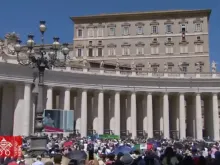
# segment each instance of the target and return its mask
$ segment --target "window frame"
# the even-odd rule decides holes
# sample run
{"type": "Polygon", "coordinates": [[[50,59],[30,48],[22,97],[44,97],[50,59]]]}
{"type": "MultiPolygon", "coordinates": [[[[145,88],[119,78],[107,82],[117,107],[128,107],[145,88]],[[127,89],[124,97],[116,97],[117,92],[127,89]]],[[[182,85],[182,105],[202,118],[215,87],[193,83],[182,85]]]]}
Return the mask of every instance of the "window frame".
{"type": "Polygon", "coordinates": [[[124,36],[128,36],[129,34],[129,27],[128,26],[124,26],[123,29],[123,34],[124,36]],[[126,29],[128,30],[125,30],[126,29]],[[126,34],[126,32],[127,32],[127,33],[126,34]]]}
{"type": "Polygon", "coordinates": [[[100,57],[104,56],[103,55],[103,48],[99,47],[97,49],[97,56],[100,57]],[[100,55],[99,53],[101,52],[101,56],[100,55]],[[101,50],[101,51],[100,52],[100,50],[101,50]]]}
{"type": "Polygon", "coordinates": [[[166,24],[166,33],[172,33],[172,25],[170,24],[166,24]],[[169,28],[170,26],[170,32],[169,30],[168,26],[169,28]]]}
{"type": "Polygon", "coordinates": [[[83,38],[83,30],[82,29],[78,29],[77,32],[77,38],[83,38]],[[81,31],[81,36],[79,35],[79,31],[81,31]]]}
{"type": "Polygon", "coordinates": [[[103,37],[104,33],[104,28],[100,27],[98,28],[97,29],[97,37],[103,37]]]}
{"type": "Polygon", "coordinates": [[[143,33],[143,26],[137,26],[137,35],[142,35],[143,33]],[[142,29],[141,30],[141,31],[138,30],[142,29]]]}
{"type": "Polygon", "coordinates": [[[127,56],[130,55],[130,48],[128,46],[124,46],[122,49],[123,52],[122,53],[123,56],[127,56]],[[126,52],[128,53],[125,53],[126,52]]]}
{"type": "Polygon", "coordinates": [[[116,30],[115,27],[109,27],[109,34],[108,32],[109,36],[115,36],[116,35],[115,30],[116,30]],[[112,28],[113,31],[111,31],[112,28]]]}
{"type": "Polygon", "coordinates": [[[89,57],[93,57],[94,55],[93,51],[95,49],[91,48],[88,48],[88,57],[89,57]],[[90,50],[92,50],[91,52],[91,56],[90,55],[90,50]]]}
{"type": "Polygon", "coordinates": [[[152,25],[151,28],[151,33],[154,34],[158,34],[158,25],[152,25]]]}
{"type": "Polygon", "coordinates": [[[195,32],[201,32],[202,30],[202,24],[200,23],[195,23],[195,32]],[[199,24],[199,29],[198,27],[199,24]]]}
{"type": "Polygon", "coordinates": [[[92,28],[88,28],[88,37],[94,37],[94,29],[92,28]]]}
{"type": "Polygon", "coordinates": [[[77,49],[77,57],[82,57],[82,49],[80,48],[77,49]],[[79,55],[79,52],[80,52],[80,55],[79,55]],[[81,50],[79,51],[79,50],[81,50]]]}

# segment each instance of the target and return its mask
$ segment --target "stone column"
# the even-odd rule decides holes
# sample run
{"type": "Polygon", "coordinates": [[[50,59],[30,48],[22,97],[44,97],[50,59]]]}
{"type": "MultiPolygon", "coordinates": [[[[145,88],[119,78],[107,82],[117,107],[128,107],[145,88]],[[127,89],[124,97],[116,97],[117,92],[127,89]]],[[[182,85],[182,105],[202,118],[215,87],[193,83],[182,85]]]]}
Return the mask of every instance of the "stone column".
{"type": "Polygon", "coordinates": [[[114,102],[114,108],[115,122],[115,135],[119,135],[120,137],[120,93],[119,91],[115,91],[114,102]]]}
{"type": "Polygon", "coordinates": [[[83,89],[81,95],[81,137],[87,137],[87,90],[83,89]]]}
{"type": "Polygon", "coordinates": [[[213,129],[212,127],[213,131],[213,137],[215,141],[219,140],[219,119],[218,104],[218,98],[217,93],[213,93],[212,96],[212,107],[213,123],[213,129]]]}
{"type": "Polygon", "coordinates": [[[98,133],[99,134],[104,134],[104,95],[103,91],[99,91],[98,96],[98,131],[97,129],[98,133]]]}
{"type": "Polygon", "coordinates": [[[47,89],[47,96],[46,109],[53,109],[53,87],[48,86],[47,89]]]}
{"type": "Polygon", "coordinates": [[[168,95],[169,94],[165,93],[163,95],[163,114],[164,128],[164,138],[170,139],[168,138],[170,138],[169,123],[169,104],[168,95]]]}
{"type": "Polygon", "coordinates": [[[30,117],[31,101],[31,84],[27,83],[26,85],[25,83],[24,92],[24,111],[22,115],[23,117],[24,122],[23,127],[23,135],[26,136],[30,135],[30,117]]]}
{"type": "Polygon", "coordinates": [[[136,94],[137,93],[133,92],[131,94],[131,124],[132,124],[131,128],[132,138],[136,138],[137,134],[137,110],[136,105],[137,107],[136,102],[136,94]]]}
{"type": "Polygon", "coordinates": [[[16,85],[15,96],[15,105],[14,118],[13,135],[16,136],[23,135],[23,131],[22,130],[23,126],[23,122],[25,122],[25,120],[23,120],[21,115],[23,112],[23,108],[24,102],[23,97],[24,99],[24,87],[22,85],[18,84],[16,85]]]}
{"type": "Polygon", "coordinates": [[[70,88],[66,88],[64,94],[64,110],[70,110],[70,88]]]}
{"type": "Polygon", "coordinates": [[[196,96],[196,138],[200,140],[203,139],[202,130],[203,126],[202,121],[202,117],[201,102],[201,97],[200,93],[197,93],[196,96]]]}
{"type": "Polygon", "coordinates": [[[151,138],[153,137],[153,104],[152,97],[152,93],[148,93],[147,96],[147,125],[148,133],[148,137],[151,138]]]}
{"type": "Polygon", "coordinates": [[[180,125],[179,123],[180,127],[180,131],[179,129],[180,133],[180,139],[182,139],[186,138],[186,127],[185,120],[186,122],[185,109],[185,98],[183,93],[179,93],[179,119],[180,125]]]}

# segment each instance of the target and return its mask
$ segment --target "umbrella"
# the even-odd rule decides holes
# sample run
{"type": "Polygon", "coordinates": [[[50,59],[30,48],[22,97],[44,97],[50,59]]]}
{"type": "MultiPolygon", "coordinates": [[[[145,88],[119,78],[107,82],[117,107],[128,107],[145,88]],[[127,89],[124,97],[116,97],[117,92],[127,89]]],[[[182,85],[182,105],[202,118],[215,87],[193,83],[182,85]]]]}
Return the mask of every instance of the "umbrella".
{"type": "Polygon", "coordinates": [[[87,155],[84,151],[76,150],[74,151],[72,151],[66,155],[66,157],[72,160],[72,159],[77,160],[86,160],[87,156],[87,155]]]}
{"type": "Polygon", "coordinates": [[[64,143],[63,146],[66,147],[72,146],[73,142],[72,141],[68,141],[64,143]]]}
{"type": "Polygon", "coordinates": [[[114,154],[118,155],[117,154],[121,152],[121,153],[125,154],[126,153],[130,153],[132,150],[132,148],[128,146],[124,145],[125,146],[120,146],[116,148],[115,147],[114,154]]]}

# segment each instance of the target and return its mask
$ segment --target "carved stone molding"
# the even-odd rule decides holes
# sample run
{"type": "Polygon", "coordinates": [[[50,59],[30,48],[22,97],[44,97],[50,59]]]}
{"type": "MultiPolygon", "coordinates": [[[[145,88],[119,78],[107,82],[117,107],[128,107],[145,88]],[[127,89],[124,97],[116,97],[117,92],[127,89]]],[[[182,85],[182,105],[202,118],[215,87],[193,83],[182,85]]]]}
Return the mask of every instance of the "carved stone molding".
{"type": "Polygon", "coordinates": [[[113,48],[117,47],[117,45],[113,43],[111,43],[106,46],[109,48],[113,48]]]}
{"type": "Polygon", "coordinates": [[[143,24],[145,23],[139,22],[135,24],[135,26],[142,27],[146,24],[143,24]]]}
{"type": "Polygon", "coordinates": [[[188,41],[184,40],[183,40],[179,42],[179,45],[188,45],[190,43],[188,41]]]}
{"type": "Polygon", "coordinates": [[[136,43],[135,46],[140,47],[144,47],[145,45],[146,44],[140,41],[136,43]]]}
{"type": "Polygon", "coordinates": [[[97,28],[105,28],[105,25],[101,23],[100,22],[97,26],[97,28]]]}
{"type": "Polygon", "coordinates": [[[108,23],[107,27],[116,27],[116,24],[111,24],[113,23],[109,24],[108,23]]]}
{"type": "Polygon", "coordinates": [[[194,24],[199,23],[203,23],[203,20],[200,18],[196,18],[193,22],[194,24]]]}
{"type": "Polygon", "coordinates": [[[79,24],[80,25],[76,25],[75,28],[78,29],[84,29],[84,26],[83,26],[79,24]]]}
{"type": "Polygon", "coordinates": [[[201,39],[198,35],[196,42],[195,40],[194,44],[199,45],[203,44],[205,42],[202,40],[201,39]]]}
{"type": "Polygon", "coordinates": [[[150,46],[159,46],[160,44],[156,38],[154,38],[150,44],[150,46]]]}
{"type": "Polygon", "coordinates": [[[85,27],[87,28],[95,28],[96,26],[92,24],[90,24],[85,27]]]}
{"type": "Polygon", "coordinates": [[[179,22],[179,24],[188,24],[188,21],[185,19],[181,19],[179,22]]]}
{"type": "Polygon", "coordinates": [[[169,19],[163,23],[166,25],[169,24],[174,24],[174,22],[169,19]]]}
{"type": "Polygon", "coordinates": [[[131,24],[126,22],[121,25],[123,27],[127,27],[131,26],[131,24]]]}
{"type": "Polygon", "coordinates": [[[84,48],[84,45],[79,44],[74,47],[76,48],[84,48]]]}
{"type": "Polygon", "coordinates": [[[132,45],[127,42],[124,42],[121,46],[121,47],[130,46],[132,45]]]}
{"type": "Polygon", "coordinates": [[[151,26],[158,25],[160,25],[158,24],[160,23],[155,20],[153,20],[150,24],[151,26]]]}

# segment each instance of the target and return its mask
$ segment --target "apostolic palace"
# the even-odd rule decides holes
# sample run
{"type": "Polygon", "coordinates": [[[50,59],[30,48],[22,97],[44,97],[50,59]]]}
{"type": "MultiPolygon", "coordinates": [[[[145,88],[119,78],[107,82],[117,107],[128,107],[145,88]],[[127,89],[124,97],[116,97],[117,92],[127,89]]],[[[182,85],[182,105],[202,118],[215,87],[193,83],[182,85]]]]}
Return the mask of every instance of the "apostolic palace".
{"type": "MultiPolygon", "coordinates": [[[[209,18],[212,10],[173,10],[166,11],[106,14],[70,17],[74,24],[74,33],[73,42],[70,46],[70,57],[66,67],[55,67],[45,72],[44,101],[44,109],[55,109],[74,110],[75,130],[83,136],[93,133],[137,137],[144,136],[148,137],[181,138],[192,137],[198,139],[209,137],[215,140],[220,140],[219,111],[220,74],[216,72],[217,62],[210,62],[209,51],[209,18]]],[[[33,132],[35,103],[33,99],[33,69],[18,65],[16,54],[14,49],[15,41],[18,37],[16,33],[10,33],[0,40],[0,77],[1,81],[0,96],[0,132],[5,135],[29,135],[33,132]]],[[[50,45],[45,45],[49,53],[50,45]]],[[[21,53],[26,54],[25,50],[21,53]]]]}

